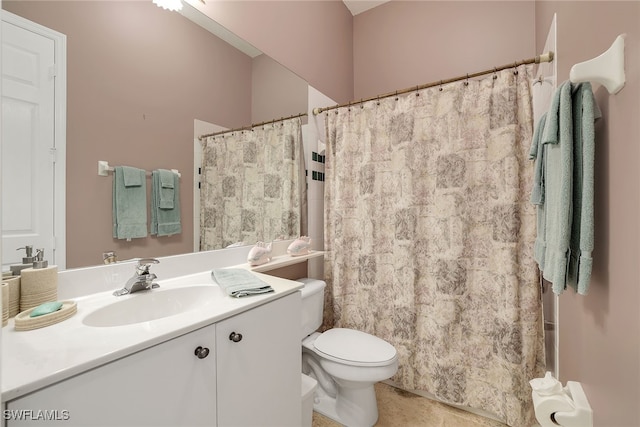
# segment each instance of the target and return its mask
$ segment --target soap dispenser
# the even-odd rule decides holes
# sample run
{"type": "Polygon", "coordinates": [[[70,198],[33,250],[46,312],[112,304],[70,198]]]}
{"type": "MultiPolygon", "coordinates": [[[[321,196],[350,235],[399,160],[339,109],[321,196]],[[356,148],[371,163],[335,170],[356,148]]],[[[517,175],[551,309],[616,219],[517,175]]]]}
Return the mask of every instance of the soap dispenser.
{"type": "Polygon", "coordinates": [[[26,250],[26,256],[22,258],[22,264],[12,265],[10,266],[10,270],[12,275],[16,276],[20,275],[23,269],[32,267],[34,259],[33,254],[33,245],[28,245],[16,250],[26,250]]]}
{"type": "Polygon", "coordinates": [[[32,268],[36,269],[40,269],[48,267],[48,261],[44,259],[44,249],[38,249],[35,256],[34,257],[32,264],[32,268]]]}
{"type": "Polygon", "coordinates": [[[57,265],[49,266],[48,261],[44,260],[44,249],[38,249],[31,268],[24,269],[21,273],[21,281],[20,310],[23,311],[37,306],[45,302],[57,301],[58,276],[57,265]]]}

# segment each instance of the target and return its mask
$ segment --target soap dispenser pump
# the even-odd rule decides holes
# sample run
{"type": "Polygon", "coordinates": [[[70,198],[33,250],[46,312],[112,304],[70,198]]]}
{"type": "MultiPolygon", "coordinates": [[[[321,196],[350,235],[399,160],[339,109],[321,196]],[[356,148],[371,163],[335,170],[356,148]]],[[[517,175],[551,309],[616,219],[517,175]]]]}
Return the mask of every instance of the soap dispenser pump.
{"type": "Polygon", "coordinates": [[[32,264],[32,268],[37,269],[46,268],[48,265],[48,261],[44,259],[44,249],[37,249],[32,264]]]}
{"type": "Polygon", "coordinates": [[[34,259],[33,254],[33,245],[27,245],[24,247],[16,249],[19,250],[25,250],[26,256],[22,258],[22,264],[19,264],[10,266],[10,270],[12,275],[16,276],[20,275],[22,270],[26,268],[29,268],[33,266],[34,259]]]}

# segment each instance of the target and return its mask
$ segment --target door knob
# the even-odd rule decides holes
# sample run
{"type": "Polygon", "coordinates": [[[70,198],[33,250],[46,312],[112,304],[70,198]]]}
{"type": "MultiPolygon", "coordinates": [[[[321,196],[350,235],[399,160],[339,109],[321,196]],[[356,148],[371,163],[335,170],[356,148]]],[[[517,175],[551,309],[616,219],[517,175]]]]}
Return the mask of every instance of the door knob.
{"type": "Polygon", "coordinates": [[[237,332],[233,332],[229,335],[229,339],[234,342],[240,342],[242,339],[242,334],[236,333],[237,332]]]}
{"type": "Polygon", "coordinates": [[[206,358],[209,354],[210,350],[208,348],[204,347],[198,346],[195,350],[194,354],[200,359],[202,359],[206,358]]]}

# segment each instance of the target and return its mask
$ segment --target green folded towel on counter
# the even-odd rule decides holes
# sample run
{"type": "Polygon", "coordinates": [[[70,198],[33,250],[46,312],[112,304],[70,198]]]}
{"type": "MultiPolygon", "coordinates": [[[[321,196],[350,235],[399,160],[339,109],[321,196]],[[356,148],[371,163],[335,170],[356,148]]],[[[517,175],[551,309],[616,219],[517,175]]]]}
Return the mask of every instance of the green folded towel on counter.
{"type": "Polygon", "coordinates": [[[226,269],[212,269],[212,278],[229,296],[238,298],[252,295],[256,295],[274,292],[274,290],[270,285],[263,281],[247,270],[235,268],[230,268],[226,269]]]}

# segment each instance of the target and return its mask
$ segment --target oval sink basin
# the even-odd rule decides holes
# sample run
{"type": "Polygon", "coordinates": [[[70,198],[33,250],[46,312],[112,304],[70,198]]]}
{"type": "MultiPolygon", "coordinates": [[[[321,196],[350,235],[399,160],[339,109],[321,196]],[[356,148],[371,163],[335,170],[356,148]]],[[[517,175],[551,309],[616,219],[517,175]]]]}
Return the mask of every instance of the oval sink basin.
{"type": "Polygon", "coordinates": [[[127,325],[151,321],[180,314],[203,307],[211,303],[213,299],[221,296],[219,288],[214,285],[203,285],[201,286],[191,286],[179,288],[143,291],[121,297],[114,297],[114,302],[90,313],[82,320],[85,325],[95,327],[110,327],[127,325]]]}

